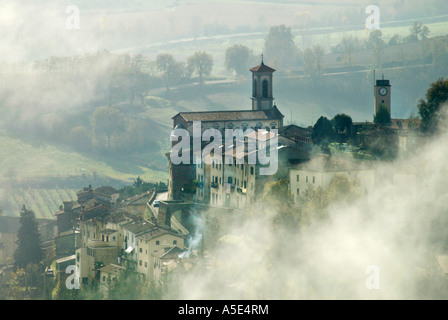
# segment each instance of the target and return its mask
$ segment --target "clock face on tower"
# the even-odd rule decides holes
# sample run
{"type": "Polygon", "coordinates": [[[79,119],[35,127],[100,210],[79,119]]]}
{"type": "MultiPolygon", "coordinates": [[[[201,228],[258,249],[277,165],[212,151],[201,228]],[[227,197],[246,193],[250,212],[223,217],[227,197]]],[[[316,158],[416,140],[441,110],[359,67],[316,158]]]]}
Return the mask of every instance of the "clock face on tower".
{"type": "Polygon", "coordinates": [[[379,89],[379,93],[381,96],[385,96],[386,95],[388,91],[387,88],[383,87],[379,89]]]}

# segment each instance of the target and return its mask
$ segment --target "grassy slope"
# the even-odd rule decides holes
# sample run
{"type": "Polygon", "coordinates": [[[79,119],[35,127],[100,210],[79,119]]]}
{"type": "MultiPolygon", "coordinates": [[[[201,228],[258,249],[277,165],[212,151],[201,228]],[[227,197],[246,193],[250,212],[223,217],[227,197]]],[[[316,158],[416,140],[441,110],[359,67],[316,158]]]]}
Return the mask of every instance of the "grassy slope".
{"type": "MultiPolygon", "coordinates": [[[[112,161],[92,158],[70,150],[66,150],[53,146],[45,144],[29,143],[17,138],[10,137],[4,134],[0,134],[0,167],[3,171],[2,174],[7,170],[13,168],[16,174],[15,177],[19,179],[24,179],[32,177],[58,177],[62,178],[71,176],[90,175],[94,174],[128,182],[131,182],[135,177],[139,175],[146,181],[157,181],[166,179],[166,173],[149,169],[142,166],[134,165],[125,159],[112,161]]],[[[2,175],[0,181],[7,179],[2,175]]]]}
{"type": "Polygon", "coordinates": [[[12,216],[20,216],[20,209],[24,205],[35,212],[37,218],[42,219],[53,219],[55,213],[59,211],[59,206],[65,201],[76,200],[76,189],[62,188],[49,189],[33,188],[14,188],[12,189],[7,188],[3,189],[0,189],[0,194],[3,194],[2,204],[4,207],[5,215],[12,216]]]}

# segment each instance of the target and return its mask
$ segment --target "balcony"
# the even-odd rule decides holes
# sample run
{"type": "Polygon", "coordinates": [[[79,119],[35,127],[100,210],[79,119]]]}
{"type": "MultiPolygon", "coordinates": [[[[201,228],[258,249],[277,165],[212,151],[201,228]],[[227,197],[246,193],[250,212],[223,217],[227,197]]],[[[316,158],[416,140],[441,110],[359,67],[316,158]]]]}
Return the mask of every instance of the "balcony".
{"type": "Polygon", "coordinates": [[[219,184],[215,182],[212,182],[211,184],[211,188],[215,188],[215,189],[219,188],[219,184]]]}

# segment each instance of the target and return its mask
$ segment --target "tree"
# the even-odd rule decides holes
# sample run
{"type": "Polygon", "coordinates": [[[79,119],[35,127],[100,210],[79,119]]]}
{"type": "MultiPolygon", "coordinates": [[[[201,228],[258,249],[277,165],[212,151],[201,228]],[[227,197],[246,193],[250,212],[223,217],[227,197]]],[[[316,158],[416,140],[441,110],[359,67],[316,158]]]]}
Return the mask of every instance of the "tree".
{"type": "Polygon", "coordinates": [[[430,32],[429,28],[422,23],[421,21],[415,21],[411,27],[410,30],[410,34],[408,38],[408,40],[412,42],[416,42],[420,40],[425,40],[428,36],[430,32]]]}
{"type": "Polygon", "coordinates": [[[380,104],[379,107],[379,108],[374,117],[374,123],[378,125],[386,125],[391,123],[391,118],[390,114],[388,110],[385,106],[384,104],[380,104]]]}
{"type": "Polygon", "coordinates": [[[240,44],[236,44],[226,49],[225,58],[225,65],[228,70],[232,70],[238,75],[242,75],[246,74],[249,67],[249,62],[253,55],[252,51],[246,46],[240,44]]]}
{"type": "Polygon", "coordinates": [[[296,211],[294,208],[294,199],[292,195],[289,190],[289,181],[282,178],[277,181],[269,182],[265,184],[263,197],[264,203],[277,213],[276,214],[273,219],[273,222],[278,225],[288,228],[294,227],[298,222],[298,215],[296,215],[296,211]]]}
{"type": "Polygon", "coordinates": [[[157,69],[161,72],[163,81],[165,83],[166,89],[168,92],[170,87],[184,75],[185,71],[183,65],[175,60],[171,54],[159,54],[156,59],[156,65],[157,69]]]}
{"type": "Polygon", "coordinates": [[[382,58],[383,58],[385,42],[382,38],[382,34],[381,30],[376,29],[376,30],[371,31],[369,35],[369,39],[367,43],[367,48],[372,48],[373,50],[373,54],[375,62],[377,66],[381,67],[382,63],[382,58]]]}
{"type": "Polygon", "coordinates": [[[355,41],[353,37],[351,36],[345,36],[341,41],[341,46],[344,54],[345,54],[343,62],[349,66],[351,66],[353,62],[353,52],[355,48],[355,41]]]}
{"type": "Polygon", "coordinates": [[[116,135],[126,130],[126,119],[122,113],[118,110],[113,108],[107,107],[100,107],[95,110],[92,117],[92,125],[95,137],[98,137],[102,135],[106,135],[108,145],[108,149],[111,150],[111,138],[116,135]]]}
{"type": "Polygon", "coordinates": [[[312,139],[314,144],[319,145],[324,142],[329,142],[333,140],[335,135],[335,133],[332,125],[330,121],[326,117],[322,116],[321,116],[313,127],[312,135],[312,139]]]}
{"type": "Polygon", "coordinates": [[[369,35],[369,38],[367,43],[367,47],[370,48],[374,48],[378,46],[384,46],[385,44],[384,40],[382,38],[382,31],[378,29],[374,29],[376,30],[371,31],[369,35]]]}
{"type": "Polygon", "coordinates": [[[120,273],[119,277],[116,278],[115,281],[109,283],[108,298],[114,300],[133,300],[142,299],[143,293],[145,286],[139,275],[136,271],[137,267],[137,262],[131,259],[127,259],[124,261],[125,267],[120,273]]]}
{"type": "Polygon", "coordinates": [[[17,242],[18,246],[14,254],[15,264],[17,266],[23,268],[27,267],[30,264],[39,264],[43,258],[43,254],[41,246],[40,236],[38,228],[38,224],[36,219],[35,214],[32,210],[27,210],[24,204],[20,214],[20,225],[17,236],[18,240],[17,242]]]}
{"type": "Polygon", "coordinates": [[[399,34],[396,34],[394,35],[390,38],[388,42],[388,46],[395,46],[400,44],[401,40],[399,34]]]}
{"type": "Polygon", "coordinates": [[[212,70],[213,66],[213,57],[205,52],[198,51],[200,52],[195,52],[193,55],[188,58],[187,65],[188,65],[188,69],[192,70],[192,72],[197,74],[199,77],[201,87],[203,84],[203,77],[205,76],[209,76],[212,70]]]}
{"type": "Polygon", "coordinates": [[[448,77],[445,81],[441,77],[440,79],[432,83],[426,94],[426,100],[422,99],[419,102],[418,107],[419,111],[418,112],[421,118],[421,127],[422,131],[431,134],[438,132],[440,128],[439,125],[442,121],[446,120],[446,113],[442,105],[448,101],[448,77]]]}
{"type": "Polygon", "coordinates": [[[305,69],[309,75],[314,76],[323,74],[322,73],[322,60],[324,53],[324,49],[321,45],[316,45],[311,48],[307,48],[303,53],[303,60],[305,67],[305,69]]]}
{"type": "Polygon", "coordinates": [[[313,193],[311,199],[308,203],[302,214],[302,221],[305,226],[310,224],[315,221],[320,222],[327,220],[330,216],[331,210],[335,205],[346,206],[352,203],[361,196],[362,196],[363,192],[359,185],[358,181],[350,179],[344,174],[335,174],[327,188],[322,188],[320,185],[313,193]]]}
{"type": "Polygon", "coordinates": [[[143,180],[139,177],[141,176],[138,176],[137,179],[134,180],[133,185],[134,188],[141,188],[142,184],[143,184],[143,180]]]}
{"type": "Polygon", "coordinates": [[[345,131],[348,133],[352,125],[352,118],[349,116],[345,114],[337,114],[331,121],[336,131],[336,132],[340,133],[345,131]]]}
{"type": "Polygon", "coordinates": [[[421,123],[421,121],[420,117],[413,114],[411,114],[407,120],[408,122],[408,127],[410,130],[414,130],[419,128],[421,123]]]}
{"type": "Polygon", "coordinates": [[[298,50],[294,42],[294,39],[290,28],[283,25],[271,27],[265,40],[264,49],[264,56],[272,61],[273,65],[279,68],[286,66],[294,66],[296,63],[298,50]]]}

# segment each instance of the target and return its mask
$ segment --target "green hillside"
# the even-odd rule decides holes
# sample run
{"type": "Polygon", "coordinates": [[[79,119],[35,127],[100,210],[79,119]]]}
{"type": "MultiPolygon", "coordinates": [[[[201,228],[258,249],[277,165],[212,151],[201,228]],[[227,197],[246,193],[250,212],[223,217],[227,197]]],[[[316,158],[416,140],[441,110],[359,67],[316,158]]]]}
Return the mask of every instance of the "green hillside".
{"type": "Polygon", "coordinates": [[[30,188],[26,189],[20,188],[8,189],[0,189],[0,194],[3,194],[2,205],[4,208],[4,214],[8,216],[20,216],[20,209],[24,205],[35,212],[37,218],[42,219],[53,219],[55,213],[59,211],[59,206],[65,201],[76,200],[76,194],[77,190],[65,188],[46,189],[36,188],[30,188]]]}
{"type": "Polygon", "coordinates": [[[166,172],[154,170],[148,168],[141,165],[135,164],[124,155],[122,159],[93,158],[76,152],[47,144],[42,144],[35,142],[26,142],[18,138],[12,137],[4,134],[0,134],[0,165],[1,171],[0,182],[7,182],[10,178],[20,181],[25,181],[31,178],[64,178],[76,176],[108,177],[108,178],[129,183],[138,176],[142,177],[145,181],[155,181],[166,180],[167,176],[166,172]]]}

